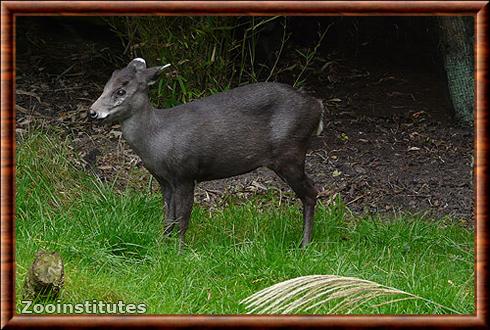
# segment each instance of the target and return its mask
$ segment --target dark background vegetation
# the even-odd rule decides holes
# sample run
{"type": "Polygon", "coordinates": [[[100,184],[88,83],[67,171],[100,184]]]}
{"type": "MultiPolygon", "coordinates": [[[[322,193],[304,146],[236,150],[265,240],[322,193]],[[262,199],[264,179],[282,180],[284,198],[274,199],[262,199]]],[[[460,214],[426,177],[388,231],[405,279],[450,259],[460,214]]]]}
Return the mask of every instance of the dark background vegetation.
{"type": "MultiPolygon", "coordinates": [[[[327,108],[324,133],[314,140],[307,161],[307,170],[319,187],[320,197],[327,204],[336,196],[340,196],[352,211],[364,213],[393,212],[412,212],[452,217],[469,224],[473,221],[473,192],[472,175],[473,131],[465,117],[454,112],[444,58],[449,44],[441,35],[441,23],[433,17],[110,17],[17,17],[16,42],[16,100],[18,142],[33,127],[56,127],[60,133],[73,136],[73,151],[82,159],[78,166],[122,188],[134,183],[147,187],[149,178],[146,172],[130,175],[132,169],[142,167],[138,160],[121,139],[119,127],[98,127],[86,118],[86,110],[98,96],[113,70],[122,66],[135,56],[144,57],[150,65],[172,64],[171,69],[152,90],[152,101],[161,108],[184,103],[243,84],[266,80],[284,82],[303,89],[322,100],[327,108]]],[[[286,186],[265,169],[239,177],[200,185],[196,197],[203,203],[222,203],[224,195],[247,196],[273,189],[281,191],[281,198],[291,197],[286,186]]],[[[472,35],[472,18],[458,19],[467,27],[468,41],[472,35]]]]}

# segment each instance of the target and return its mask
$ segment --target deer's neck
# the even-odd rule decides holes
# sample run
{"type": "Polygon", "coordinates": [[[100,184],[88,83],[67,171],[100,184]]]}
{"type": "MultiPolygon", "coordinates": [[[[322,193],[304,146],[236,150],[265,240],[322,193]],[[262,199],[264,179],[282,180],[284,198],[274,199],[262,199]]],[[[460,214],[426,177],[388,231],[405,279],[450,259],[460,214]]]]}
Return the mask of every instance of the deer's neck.
{"type": "Polygon", "coordinates": [[[146,149],[145,144],[148,143],[149,138],[153,133],[157,127],[155,110],[148,101],[143,105],[145,106],[140,107],[128,118],[121,123],[123,137],[137,154],[141,156],[142,151],[146,149]]]}

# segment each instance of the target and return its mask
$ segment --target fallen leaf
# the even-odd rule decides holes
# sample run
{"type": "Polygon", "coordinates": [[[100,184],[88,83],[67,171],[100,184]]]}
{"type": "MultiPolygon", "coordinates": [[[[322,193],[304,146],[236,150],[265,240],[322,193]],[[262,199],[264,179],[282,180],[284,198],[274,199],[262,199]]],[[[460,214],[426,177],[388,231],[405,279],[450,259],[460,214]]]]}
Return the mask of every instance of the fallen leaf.
{"type": "Polygon", "coordinates": [[[30,118],[25,118],[18,122],[17,123],[18,126],[24,126],[28,125],[32,122],[32,118],[28,117],[30,118]]]}
{"type": "Polygon", "coordinates": [[[265,190],[263,191],[267,190],[267,188],[258,182],[254,180],[252,183],[252,186],[260,190],[265,190]]]}
{"type": "Polygon", "coordinates": [[[36,99],[40,104],[41,102],[40,97],[36,94],[35,93],[22,90],[17,89],[16,92],[17,95],[25,95],[30,96],[36,98],[36,99]]]}
{"type": "Polygon", "coordinates": [[[356,165],[355,164],[354,169],[355,171],[360,174],[364,174],[367,173],[366,168],[365,170],[362,166],[356,165]]]}
{"type": "Polygon", "coordinates": [[[113,130],[112,129],[109,133],[109,135],[113,136],[113,137],[117,138],[121,137],[122,133],[121,131],[113,130]]]}
{"type": "Polygon", "coordinates": [[[415,118],[421,117],[420,116],[425,114],[425,111],[419,111],[414,113],[411,115],[415,118]]]}
{"type": "Polygon", "coordinates": [[[25,113],[28,113],[29,111],[29,110],[21,106],[16,104],[15,108],[16,110],[17,111],[25,113]]]}

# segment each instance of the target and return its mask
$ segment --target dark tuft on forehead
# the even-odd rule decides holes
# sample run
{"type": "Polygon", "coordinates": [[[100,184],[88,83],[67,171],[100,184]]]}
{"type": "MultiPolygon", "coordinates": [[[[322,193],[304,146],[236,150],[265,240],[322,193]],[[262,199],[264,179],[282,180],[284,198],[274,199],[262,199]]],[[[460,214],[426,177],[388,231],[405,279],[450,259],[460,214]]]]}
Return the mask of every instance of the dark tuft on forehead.
{"type": "Polygon", "coordinates": [[[114,85],[115,84],[124,84],[134,78],[135,74],[134,70],[132,70],[126,67],[127,68],[119,69],[121,70],[116,70],[113,72],[111,80],[113,80],[114,85]]]}

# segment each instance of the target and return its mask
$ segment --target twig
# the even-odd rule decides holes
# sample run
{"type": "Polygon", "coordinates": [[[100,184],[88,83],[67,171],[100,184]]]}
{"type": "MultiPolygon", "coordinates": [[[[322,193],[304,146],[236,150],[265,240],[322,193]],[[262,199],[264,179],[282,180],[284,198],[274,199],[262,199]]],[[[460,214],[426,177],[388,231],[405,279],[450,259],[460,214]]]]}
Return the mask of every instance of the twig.
{"type": "Polygon", "coordinates": [[[364,197],[366,195],[362,195],[352,200],[345,204],[347,206],[364,197]]]}
{"type": "Polygon", "coordinates": [[[302,71],[301,71],[293,84],[293,87],[295,87],[299,81],[300,78],[306,70],[306,69],[315,56],[319,47],[321,44],[326,34],[330,28],[333,24],[334,23],[330,23],[327,27],[323,33],[321,34],[318,42],[314,48],[312,53],[307,56],[306,59],[305,65],[303,66],[302,71]]]}
{"type": "Polygon", "coordinates": [[[286,17],[284,17],[283,32],[280,49],[279,50],[276,59],[272,68],[268,76],[265,81],[269,81],[269,80],[272,76],[275,70],[284,47],[284,45],[286,41],[286,30],[287,32],[286,26],[287,28],[286,21],[286,17]]]}
{"type": "Polygon", "coordinates": [[[49,91],[53,92],[56,92],[69,90],[73,90],[86,88],[86,86],[76,86],[74,87],[70,87],[62,88],[51,90],[49,91]]]}
{"type": "Polygon", "coordinates": [[[58,80],[71,70],[75,65],[76,64],[73,64],[70,66],[60,74],[57,76],[57,80],[58,80]]]}

